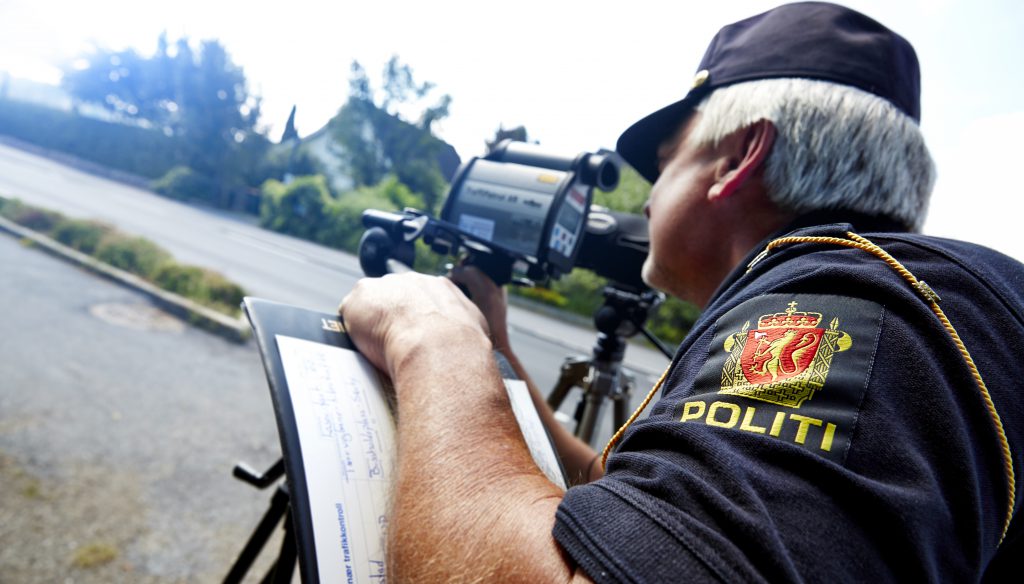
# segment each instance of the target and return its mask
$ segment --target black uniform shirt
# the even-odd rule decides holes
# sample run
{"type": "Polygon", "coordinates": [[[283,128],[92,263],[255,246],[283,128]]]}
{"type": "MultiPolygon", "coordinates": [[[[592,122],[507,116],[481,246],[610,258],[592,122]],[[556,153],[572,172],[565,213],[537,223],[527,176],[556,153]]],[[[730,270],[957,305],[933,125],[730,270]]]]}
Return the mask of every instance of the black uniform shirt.
{"type": "MultiPolygon", "coordinates": [[[[832,245],[800,243],[783,246],[758,261],[749,272],[743,264],[723,284],[678,351],[660,399],[647,418],[633,424],[609,460],[604,479],[569,489],[558,511],[553,535],[570,555],[598,582],[751,581],[976,581],[984,577],[994,580],[1020,562],[1022,521],[1014,521],[1004,543],[999,546],[1010,498],[1001,444],[992,417],[962,355],[924,298],[888,264],[865,251],[832,245]]],[[[940,305],[977,363],[1008,436],[1014,469],[1019,473],[1024,439],[1024,393],[1017,391],[1024,371],[1024,265],[977,245],[897,232],[862,234],[886,250],[941,297],[940,305]]],[[[798,229],[794,235],[846,237],[849,223],[798,229]]]]}

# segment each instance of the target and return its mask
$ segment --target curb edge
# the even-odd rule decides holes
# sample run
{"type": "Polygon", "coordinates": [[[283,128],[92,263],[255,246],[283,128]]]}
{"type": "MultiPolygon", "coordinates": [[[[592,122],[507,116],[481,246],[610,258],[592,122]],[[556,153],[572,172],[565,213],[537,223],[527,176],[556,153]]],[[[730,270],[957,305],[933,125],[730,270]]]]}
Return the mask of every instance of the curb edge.
{"type": "Polygon", "coordinates": [[[49,237],[15,223],[4,217],[0,217],[0,230],[21,239],[30,241],[43,251],[58,258],[77,265],[121,285],[135,290],[147,296],[163,309],[187,322],[237,343],[245,343],[251,336],[250,327],[243,319],[231,317],[199,304],[182,296],[162,289],[135,275],[112,266],[58,242],[49,237]]]}

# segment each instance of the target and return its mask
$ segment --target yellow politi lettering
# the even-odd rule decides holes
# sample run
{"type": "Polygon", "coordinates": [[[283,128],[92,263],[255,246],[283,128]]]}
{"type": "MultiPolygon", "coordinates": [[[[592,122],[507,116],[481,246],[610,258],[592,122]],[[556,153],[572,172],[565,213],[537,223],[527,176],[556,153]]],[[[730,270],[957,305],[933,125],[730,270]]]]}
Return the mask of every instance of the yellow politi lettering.
{"type": "Polygon", "coordinates": [[[836,424],[832,423],[828,423],[826,427],[820,448],[825,451],[830,451],[832,446],[834,435],[836,428],[836,424]]]}
{"type": "Polygon", "coordinates": [[[755,414],[756,414],[756,408],[752,407],[748,407],[744,413],[743,419],[740,425],[740,429],[746,431],[757,433],[766,433],[766,428],[754,425],[752,422],[755,414]]]}
{"type": "Polygon", "coordinates": [[[837,427],[835,423],[828,422],[815,418],[792,413],[776,412],[769,428],[754,424],[757,408],[750,406],[745,407],[727,402],[715,401],[709,405],[703,401],[692,401],[684,403],[680,422],[703,420],[706,425],[725,428],[737,428],[743,431],[780,437],[787,419],[798,423],[793,442],[802,445],[806,443],[810,426],[824,427],[822,438],[819,448],[824,451],[831,451],[837,427]],[[724,420],[719,415],[723,409],[729,412],[724,420]]]}
{"type": "Polygon", "coordinates": [[[708,409],[706,424],[719,427],[730,428],[735,426],[740,416],[741,409],[738,405],[725,402],[719,402],[715,401],[708,409]],[[717,420],[716,415],[719,410],[724,408],[729,410],[729,417],[727,421],[723,422],[717,420]]]}
{"type": "Polygon", "coordinates": [[[683,409],[683,413],[680,419],[680,422],[685,422],[689,420],[699,419],[703,416],[706,406],[705,402],[701,401],[693,401],[691,402],[685,402],[683,409]]]}
{"type": "Polygon", "coordinates": [[[817,419],[795,414],[790,414],[789,418],[800,423],[794,441],[799,444],[804,444],[807,436],[808,429],[810,425],[821,426],[823,422],[817,419]]]}

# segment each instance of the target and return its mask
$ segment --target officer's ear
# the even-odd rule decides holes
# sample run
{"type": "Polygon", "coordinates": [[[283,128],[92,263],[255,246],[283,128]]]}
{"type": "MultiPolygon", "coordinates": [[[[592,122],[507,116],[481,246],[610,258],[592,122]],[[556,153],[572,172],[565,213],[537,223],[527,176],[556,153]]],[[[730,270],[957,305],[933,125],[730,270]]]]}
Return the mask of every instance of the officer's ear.
{"type": "Polygon", "coordinates": [[[715,182],[708,192],[708,199],[713,200],[728,197],[737,191],[753,178],[762,167],[774,143],[776,136],[776,129],[770,121],[762,119],[725,137],[717,148],[719,155],[715,167],[715,182]]]}

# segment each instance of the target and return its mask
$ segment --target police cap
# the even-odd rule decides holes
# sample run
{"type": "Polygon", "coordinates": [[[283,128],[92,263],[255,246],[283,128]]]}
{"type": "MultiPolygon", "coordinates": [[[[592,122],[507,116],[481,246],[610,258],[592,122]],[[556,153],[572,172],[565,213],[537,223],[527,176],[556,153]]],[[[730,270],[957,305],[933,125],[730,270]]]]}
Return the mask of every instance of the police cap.
{"type": "Polygon", "coordinates": [[[822,2],[802,2],[783,6],[723,27],[710,43],[687,94],[684,98],[641,119],[626,130],[618,139],[617,150],[646,180],[653,182],[658,178],[657,151],[659,144],[673,133],[701,100],[714,89],[739,82],[773,78],[805,78],[829,81],[856,87],[886,99],[916,121],[920,120],[920,77],[917,57],[909,42],[873,19],[845,7],[822,2]]]}

